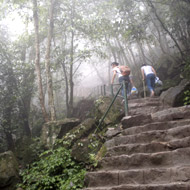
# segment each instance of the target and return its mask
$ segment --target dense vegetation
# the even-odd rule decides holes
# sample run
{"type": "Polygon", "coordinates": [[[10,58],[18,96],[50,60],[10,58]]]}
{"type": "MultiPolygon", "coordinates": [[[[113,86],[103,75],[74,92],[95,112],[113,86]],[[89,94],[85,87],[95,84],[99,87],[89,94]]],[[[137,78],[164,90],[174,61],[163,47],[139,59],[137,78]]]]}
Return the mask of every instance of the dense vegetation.
{"type": "Polygon", "coordinates": [[[84,179],[85,171],[84,166],[81,165],[73,160],[71,156],[70,151],[62,147],[55,150],[51,150],[47,151],[42,154],[41,153],[41,157],[40,161],[36,162],[29,166],[29,168],[24,170],[21,174],[23,183],[23,184],[18,185],[24,189],[31,190],[37,190],[35,189],[42,190],[60,189],[69,190],[73,190],[80,189],[83,187],[84,183],[84,179]]]}

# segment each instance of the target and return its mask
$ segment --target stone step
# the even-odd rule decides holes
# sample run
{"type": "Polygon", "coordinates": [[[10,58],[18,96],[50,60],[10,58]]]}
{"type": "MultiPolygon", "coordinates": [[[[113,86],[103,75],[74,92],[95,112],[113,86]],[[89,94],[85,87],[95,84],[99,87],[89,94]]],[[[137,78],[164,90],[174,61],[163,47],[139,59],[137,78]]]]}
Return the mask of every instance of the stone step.
{"type": "Polygon", "coordinates": [[[155,113],[152,113],[151,116],[152,120],[155,121],[167,121],[183,119],[190,119],[190,105],[185,106],[172,108],[171,108],[159,111],[155,113]]]}
{"type": "Polygon", "coordinates": [[[122,132],[123,135],[131,135],[141,133],[146,131],[159,130],[164,130],[172,128],[181,126],[190,124],[190,119],[187,119],[183,120],[179,120],[164,122],[160,122],[150,123],[140,126],[136,126],[129,128],[124,129],[122,132]]]}
{"type": "Polygon", "coordinates": [[[176,150],[163,152],[155,153],[141,153],[129,155],[114,156],[110,157],[105,157],[99,162],[99,166],[101,170],[120,170],[139,169],[148,168],[171,167],[183,165],[188,164],[190,163],[190,149],[189,147],[187,148],[181,148],[176,150]]]}
{"type": "Polygon", "coordinates": [[[128,114],[130,115],[134,115],[132,116],[142,114],[146,113],[147,114],[155,113],[160,110],[159,106],[155,105],[156,106],[146,106],[142,108],[143,107],[131,108],[129,106],[129,111],[128,114]]]}
{"type": "Polygon", "coordinates": [[[123,154],[130,155],[136,153],[153,153],[167,151],[174,150],[179,148],[183,148],[190,147],[190,137],[186,137],[186,138],[179,139],[166,142],[153,142],[145,144],[131,144],[121,145],[113,147],[107,149],[106,157],[114,156],[123,154]]]}
{"type": "Polygon", "coordinates": [[[148,97],[146,98],[132,99],[128,100],[129,105],[130,104],[137,103],[149,103],[156,102],[156,103],[160,102],[161,104],[160,98],[158,97],[152,98],[148,97]]]}
{"type": "Polygon", "coordinates": [[[95,189],[95,187],[83,189],[86,190],[190,190],[190,184],[188,183],[182,182],[184,183],[178,182],[174,183],[162,184],[152,184],[148,185],[150,184],[144,185],[124,185],[109,187],[96,187],[95,189]]]}
{"type": "Polygon", "coordinates": [[[189,125],[181,126],[166,130],[150,131],[145,132],[136,134],[137,135],[133,135],[119,136],[115,137],[110,140],[106,141],[105,145],[106,145],[107,148],[124,144],[141,143],[145,144],[143,143],[160,142],[167,142],[171,140],[179,139],[190,136],[190,123],[189,125]]]}
{"type": "Polygon", "coordinates": [[[142,108],[152,106],[150,107],[155,106],[160,106],[161,105],[159,101],[155,101],[149,102],[150,101],[146,102],[147,101],[143,102],[137,102],[139,103],[133,102],[129,102],[128,105],[129,109],[131,109],[142,108]]]}
{"type": "Polygon", "coordinates": [[[148,114],[154,113],[160,110],[161,110],[162,106],[160,102],[156,99],[154,101],[150,101],[134,102],[130,102],[128,103],[129,113],[127,114],[132,115],[136,115],[145,113],[148,114]]]}
{"type": "Polygon", "coordinates": [[[106,187],[124,185],[151,184],[167,184],[169,181],[170,183],[177,182],[190,182],[190,165],[185,165],[187,166],[182,166],[170,168],[159,169],[155,168],[151,169],[131,170],[123,171],[124,170],[112,171],[91,172],[90,172],[86,175],[85,180],[85,182],[86,186],[91,187],[99,187],[97,186],[106,187]]]}
{"type": "Polygon", "coordinates": [[[171,121],[183,119],[190,119],[190,105],[188,106],[179,107],[175,108],[171,108],[160,111],[149,113],[150,112],[146,113],[142,108],[142,113],[133,115],[125,116],[121,121],[123,128],[128,128],[136,126],[144,125],[148,123],[159,122],[167,121],[171,121]]]}

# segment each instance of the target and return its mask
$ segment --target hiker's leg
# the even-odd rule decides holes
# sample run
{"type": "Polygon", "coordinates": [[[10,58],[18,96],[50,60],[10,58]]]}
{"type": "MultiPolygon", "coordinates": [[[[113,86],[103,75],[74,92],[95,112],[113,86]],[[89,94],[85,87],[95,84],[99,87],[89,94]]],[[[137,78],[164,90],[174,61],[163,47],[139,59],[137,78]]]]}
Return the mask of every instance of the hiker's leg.
{"type": "Polygon", "coordinates": [[[155,85],[155,75],[153,74],[151,74],[151,86],[154,91],[155,85]]]}
{"type": "Polygon", "coordinates": [[[151,84],[150,75],[147,75],[146,78],[146,84],[149,91],[151,92],[152,90],[151,84]]]}
{"type": "MultiPolygon", "coordinates": [[[[120,78],[119,76],[119,81],[120,85],[124,84],[122,83],[124,79],[123,80],[123,76],[121,76],[120,78]]],[[[124,87],[121,88],[121,94],[123,98],[124,96],[124,87]]]]}
{"type": "MultiPolygon", "coordinates": [[[[126,93],[127,96],[130,95],[129,86],[129,81],[130,83],[129,76],[123,76],[123,80],[125,81],[125,88],[127,95],[126,93]]],[[[124,95],[124,87],[123,89],[123,97],[124,95]]]]}
{"type": "Polygon", "coordinates": [[[154,95],[155,81],[155,75],[154,74],[150,74],[151,90],[151,97],[155,96],[154,95]]]}

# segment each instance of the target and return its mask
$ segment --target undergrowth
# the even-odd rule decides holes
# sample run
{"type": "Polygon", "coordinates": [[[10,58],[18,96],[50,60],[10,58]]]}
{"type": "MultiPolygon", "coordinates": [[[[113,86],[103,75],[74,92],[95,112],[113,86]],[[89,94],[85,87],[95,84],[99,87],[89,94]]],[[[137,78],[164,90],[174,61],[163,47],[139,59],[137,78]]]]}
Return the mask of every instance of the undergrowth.
{"type": "Polygon", "coordinates": [[[37,162],[36,162],[31,165],[26,169],[21,172],[22,183],[21,183],[17,186],[20,187],[25,190],[77,190],[82,189],[84,181],[84,178],[86,171],[83,166],[79,163],[72,159],[70,150],[68,150],[63,147],[60,147],[54,150],[49,150],[41,154],[40,157],[41,159],[37,162]]]}

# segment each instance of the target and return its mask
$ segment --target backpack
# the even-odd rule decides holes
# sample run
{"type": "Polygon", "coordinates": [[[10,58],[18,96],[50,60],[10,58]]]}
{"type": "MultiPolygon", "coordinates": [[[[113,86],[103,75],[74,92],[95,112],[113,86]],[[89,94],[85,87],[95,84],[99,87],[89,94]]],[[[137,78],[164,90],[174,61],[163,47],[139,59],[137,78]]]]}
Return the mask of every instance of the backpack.
{"type": "Polygon", "coordinates": [[[123,66],[119,66],[120,71],[123,76],[127,76],[130,75],[131,70],[129,70],[131,69],[127,66],[121,65],[123,66]]]}

